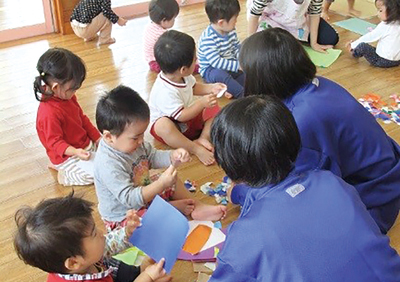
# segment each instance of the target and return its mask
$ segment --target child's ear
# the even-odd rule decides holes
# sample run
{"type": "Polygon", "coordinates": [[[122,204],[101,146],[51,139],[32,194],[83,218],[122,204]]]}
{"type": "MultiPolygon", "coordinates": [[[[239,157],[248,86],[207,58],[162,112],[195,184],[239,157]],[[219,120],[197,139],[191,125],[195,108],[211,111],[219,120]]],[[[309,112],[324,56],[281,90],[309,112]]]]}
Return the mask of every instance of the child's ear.
{"type": "Polygon", "coordinates": [[[223,26],[226,21],[223,19],[221,19],[217,21],[217,25],[220,27],[223,26]]]}
{"type": "Polygon", "coordinates": [[[51,86],[51,90],[52,92],[56,92],[56,91],[60,86],[60,84],[56,82],[54,82],[51,86]]]}
{"type": "Polygon", "coordinates": [[[186,72],[188,68],[185,66],[184,66],[179,69],[180,75],[184,75],[186,72]]]}
{"type": "Polygon", "coordinates": [[[84,260],[82,256],[73,256],[75,257],[70,257],[65,260],[64,265],[67,270],[71,273],[73,273],[81,269],[84,262],[84,260]]]}
{"type": "Polygon", "coordinates": [[[113,143],[113,138],[114,140],[113,136],[110,131],[106,130],[104,130],[102,134],[104,135],[102,135],[107,144],[113,143]]]}

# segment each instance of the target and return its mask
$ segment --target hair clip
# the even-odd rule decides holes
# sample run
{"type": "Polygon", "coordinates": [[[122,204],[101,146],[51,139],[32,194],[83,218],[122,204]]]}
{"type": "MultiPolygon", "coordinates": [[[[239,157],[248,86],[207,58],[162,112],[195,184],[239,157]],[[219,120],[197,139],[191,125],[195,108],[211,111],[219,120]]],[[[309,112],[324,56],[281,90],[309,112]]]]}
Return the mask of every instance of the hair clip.
{"type": "Polygon", "coordinates": [[[41,75],[43,78],[45,76],[45,72],[41,72],[40,76],[41,75]]]}

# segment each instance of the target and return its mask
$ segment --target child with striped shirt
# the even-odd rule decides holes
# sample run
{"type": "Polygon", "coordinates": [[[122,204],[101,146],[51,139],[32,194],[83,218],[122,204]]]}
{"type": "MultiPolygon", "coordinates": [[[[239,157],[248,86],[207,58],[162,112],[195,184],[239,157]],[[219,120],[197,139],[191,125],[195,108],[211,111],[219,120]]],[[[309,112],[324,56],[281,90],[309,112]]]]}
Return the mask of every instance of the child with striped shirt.
{"type": "Polygon", "coordinates": [[[203,31],[198,44],[198,56],[200,67],[200,73],[207,83],[213,83],[220,82],[227,85],[227,92],[237,98],[243,97],[244,75],[239,66],[238,57],[240,46],[235,27],[240,9],[240,3],[236,0],[207,0],[205,7],[206,12],[210,21],[210,25],[203,31]]]}
{"type": "Polygon", "coordinates": [[[149,4],[149,16],[152,22],[148,24],[145,30],[144,37],[144,47],[145,61],[150,65],[150,70],[158,73],[160,72],[160,68],[154,57],[154,46],[158,39],[167,29],[172,28],[175,22],[175,19],[179,13],[179,6],[175,0],[151,0],[149,4]]]}

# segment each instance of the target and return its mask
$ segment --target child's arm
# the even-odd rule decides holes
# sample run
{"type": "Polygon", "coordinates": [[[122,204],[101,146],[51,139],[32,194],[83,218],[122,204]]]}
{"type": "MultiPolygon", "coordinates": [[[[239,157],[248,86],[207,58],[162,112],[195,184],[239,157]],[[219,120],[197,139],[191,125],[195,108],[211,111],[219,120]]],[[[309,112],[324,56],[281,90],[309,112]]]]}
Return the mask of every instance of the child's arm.
{"type": "Polygon", "coordinates": [[[199,113],[203,111],[204,108],[211,107],[215,106],[217,103],[217,99],[216,94],[209,94],[202,97],[193,103],[191,106],[183,108],[180,115],[176,119],[180,122],[186,122],[196,117],[199,113]]]}
{"type": "Polygon", "coordinates": [[[129,239],[136,228],[141,225],[141,218],[137,215],[135,210],[129,210],[126,215],[127,225],[123,228],[114,230],[105,235],[106,239],[105,248],[103,255],[106,259],[130,247],[129,239]]]}
{"type": "Polygon", "coordinates": [[[381,39],[381,38],[385,32],[387,27],[386,26],[384,23],[380,23],[375,29],[368,33],[362,36],[358,39],[350,44],[351,48],[351,49],[355,49],[360,43],[368,43],[375,42],[381,39]]]}
{"type": "Polygon", "coordinates": [[[150,164],[150,168],[155,169],[168,167],[171,163],[171,159],[170,157],[171,151],[169,150],[159,150],[155,148],[148,142],[144,142],[142,145],[150,164]]]}
{"type": "Polygon", "coordinates": [[[122,26],[126,24],[127,20],[124,19],[115,14],[111,8],[111,1],[109,0],[103,0],[99,2],[103,13],[105,17],[109,19],[113,24],[117,23],[122,26]]]}

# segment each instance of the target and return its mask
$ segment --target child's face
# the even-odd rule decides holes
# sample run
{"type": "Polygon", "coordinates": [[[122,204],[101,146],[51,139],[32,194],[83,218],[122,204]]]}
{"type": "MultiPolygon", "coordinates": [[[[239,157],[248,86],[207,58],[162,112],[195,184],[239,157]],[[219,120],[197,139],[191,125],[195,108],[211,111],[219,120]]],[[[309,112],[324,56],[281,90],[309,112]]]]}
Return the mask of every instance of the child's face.
{"type": "Polygon", "coordinates": [[[74,81],[70,81],[63,84],[55,83],[52,86],[52,90],[54,94],[54,96],[60,99],[64,100],[68,100],[72,98],[75,94],[77,90],[78,89],[72,89],[72,85],[74,85],[74,81]]]}
{"type": "Polygon", "coordinates": [[[386,7],[382,1],[376,1],[375,5],[376,5],[377,10],[377,14],[378,18],[382,21],[386,21],[387,20],[387,16],[386,7]]]}
{"type": "Polygon", "coordinates": [[[165,29],[169,29],[173,27],[175,22],[176,16],[174,17],[170,20],[165,20],[165,19],[160,22],[160,26],[165,29]]]}
{"type": "Polygon", "coordinates": [[[93,219],[91,225],[87,228],[85,235],[87,236],[82,239],[83,256],[77,256],[67,259],[66,266],[70,273],[76,274],[80,274],[87,273],[93,266],[95,264],[101,260],[103,256],[105,248],[105,237],[101,231],[97,229],[93,219]]]}
{"type": "Polygon", "coordinates": [[[121,135],[117,137],[115,135],[111,135],[111,140],[108,142],[110,146],[119,151],[125,153],[130,154],[134,152],[143,142],[144,138],[144,133],[148,126],[149,122],[148,120],[144,121],[138,120],[128,125],[126,125],[125,129],[121,135]]]}
{"type": "Polygon", "coordinates": [[[229,21],[223,20],[222,21],[220,25],[221,30],[227,33],[230,32],[235,29],[236,23],[237,23],[238,15],[234,15],[229,21]]]}

